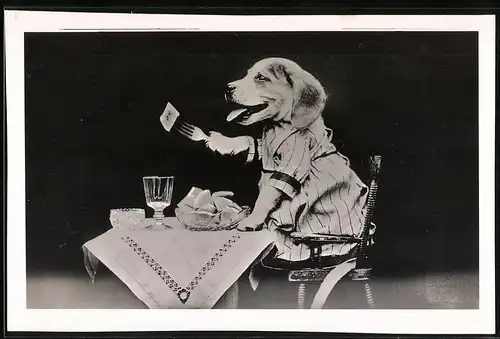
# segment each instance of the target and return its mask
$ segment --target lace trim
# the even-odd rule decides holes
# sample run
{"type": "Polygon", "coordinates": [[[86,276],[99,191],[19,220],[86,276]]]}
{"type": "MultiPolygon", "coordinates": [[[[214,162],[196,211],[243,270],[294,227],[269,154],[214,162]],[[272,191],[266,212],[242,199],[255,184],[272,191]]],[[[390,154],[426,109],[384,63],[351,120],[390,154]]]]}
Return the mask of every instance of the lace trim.
{"type": "Polygon", "coordinates": [[[202,279],[213,267],[235,242],[240,238],[240,234],[235,234],[216,252],[202,268],[189,284],[185,287],[180,286],[157,261],[139,246],[135,240],[130,237],[122,237],[122,240],[140,257],[147,263],[166,284],[177,296],[182,303],[185,304],[189,298],[192,292],[202,279]]]}

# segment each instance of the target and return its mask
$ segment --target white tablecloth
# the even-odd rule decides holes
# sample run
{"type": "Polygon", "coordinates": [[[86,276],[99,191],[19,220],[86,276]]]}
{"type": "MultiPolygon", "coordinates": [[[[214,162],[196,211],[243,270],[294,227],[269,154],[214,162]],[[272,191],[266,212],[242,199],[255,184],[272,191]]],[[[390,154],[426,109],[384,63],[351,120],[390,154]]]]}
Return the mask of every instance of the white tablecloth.
{"type": "MultiPolygon", "coordinates": [[[[175,228],[162,230],[130,230],[119,228],[114,228],[83,245],[87,270],[91,276],[95,277],[97,261],[102,262],[129,287],[132,292],[150,308],[192,308],[199,309],[212,308],[223,295],[242,275],[250,267],[259,261],[272,248],[274,241],[272,234],[268,231],[252,232],[225,231],[211,232],[197,232],[189,231],[177,224],[175,228]]],[[[176,224],[173,218],[169,224],[176,224]]],[[[251,281],[255,288],[255,281],[251,281]]]]}

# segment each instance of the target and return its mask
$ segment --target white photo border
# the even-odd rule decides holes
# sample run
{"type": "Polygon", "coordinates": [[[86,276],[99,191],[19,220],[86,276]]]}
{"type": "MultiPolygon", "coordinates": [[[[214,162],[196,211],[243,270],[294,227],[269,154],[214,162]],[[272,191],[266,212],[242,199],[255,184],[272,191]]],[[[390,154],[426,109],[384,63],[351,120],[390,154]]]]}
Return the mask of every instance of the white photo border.
{"type": "Polygon", "coordinates": [[[106,331],[261,331],[420,334],[495,334],[495,211],[494,175],[495,163],[495,17],[491,15],[356,15],[334,16],[260,16],[204,15],[123,14],[27,11],[5,11],[5,27],[8,173],[7,208],[7,331],[97,332],[106,331]],[[26,285],[25,198],[24,49],[24,32],[48,32],[109,31],[307,31],[477,31],[479,36],[479,160],[480,263],[479,268],[480,297],[478,310],[208,310],[40,310],[26,308],[26,285]]]}

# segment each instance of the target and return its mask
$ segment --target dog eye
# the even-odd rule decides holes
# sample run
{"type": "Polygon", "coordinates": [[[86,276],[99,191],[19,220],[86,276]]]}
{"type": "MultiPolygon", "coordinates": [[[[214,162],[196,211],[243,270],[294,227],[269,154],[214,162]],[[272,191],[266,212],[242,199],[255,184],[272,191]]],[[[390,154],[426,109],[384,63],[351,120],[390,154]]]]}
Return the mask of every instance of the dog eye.
{"type": "Polygon", "coordinates": [[[266,77],[261,74],[257,74],[254,79],[258,81],[270,81],[270,79],[266,77]]]}

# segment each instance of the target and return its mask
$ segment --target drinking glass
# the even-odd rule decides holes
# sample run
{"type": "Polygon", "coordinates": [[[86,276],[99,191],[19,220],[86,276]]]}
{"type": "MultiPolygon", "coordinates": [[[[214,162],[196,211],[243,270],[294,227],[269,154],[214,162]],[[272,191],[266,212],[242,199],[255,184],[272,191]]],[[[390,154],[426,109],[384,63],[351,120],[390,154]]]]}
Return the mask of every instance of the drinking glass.
{"type": "Polygon", "coordinates": [[[174,176],[167,176],[163,177],[159,176],[147,176],[143,178],[143,182],[146,201],[147,205],[154,210],[154,226],[166,227],[163,222],[164,216],[163,212],[166,207],[170,206],[172,194],[174,180],[174,176]]]}

